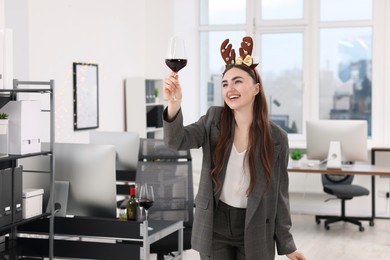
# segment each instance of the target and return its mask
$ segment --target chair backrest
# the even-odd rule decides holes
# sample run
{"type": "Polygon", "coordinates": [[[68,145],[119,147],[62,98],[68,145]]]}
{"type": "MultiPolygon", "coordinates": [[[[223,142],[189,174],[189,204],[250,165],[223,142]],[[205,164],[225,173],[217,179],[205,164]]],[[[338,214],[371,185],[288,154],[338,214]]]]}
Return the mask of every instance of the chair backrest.
{"type": "Polygon", "coordinates": [[[139,157],[139,161],[174,161],[183,160],[190,161],[192,160],[190,150],[182,150],[178,151],[168,147],[162,139],[149,139],[141,138],[140,141],[138,159],[139,157]]]}
{"type": "Polygon", "coordinates": [[[149,219],[168,220],[182,220],[185,227],[191,227],[193,221],[194,195],[193,186],[192,163],[190,151],[175,151],[166,146],[162,140],[150,139],[142,139],[140,145],[140,153],[136,177],[136,181],[137,185],[145,183],[152,185],[154,189],[155,201],[153,205],[149,210],[149,219]]]}
{"type": "Polygon", "coordinates": [[[344,184],[342,185],[348,184],[352,184],[352,183],[354,176],[355,175],[337,174],[322,174],[322,182],[323,186],[328,185],[337,185],[344,184]]]}
{"type": "Polygon", "coordinates": [[[386,166],[390,166],[390,148],[379,148],[373,147],[371,150],[371,164],[374,165],[386,166]]]}

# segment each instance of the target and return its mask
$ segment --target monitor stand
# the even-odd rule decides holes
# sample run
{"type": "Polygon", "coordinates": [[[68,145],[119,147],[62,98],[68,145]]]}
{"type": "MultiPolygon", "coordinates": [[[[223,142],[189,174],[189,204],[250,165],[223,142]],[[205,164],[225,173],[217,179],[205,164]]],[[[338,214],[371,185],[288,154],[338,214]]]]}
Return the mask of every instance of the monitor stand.
{"type": "Polygon", "coordinates": [[[330,169],[340,169],[342,168],[341,155],[341,143],[338,141],[331,141],[329,147],[328,155],[327,160],[327,168],[330,169]]]}
{"type": "MultiPolygon", "coordinates": [[[[69,181],[55,181],[54,204],[55,202],[55,215],[57,216],[61,216],[65,217],[67,212],[68,197],[69,191],[69,185],[70,185],[69,181]]],[[[48,204],[46,210],[47,213],[50,213],[50,199],[54,196],[51,196],[48,204]]]]}

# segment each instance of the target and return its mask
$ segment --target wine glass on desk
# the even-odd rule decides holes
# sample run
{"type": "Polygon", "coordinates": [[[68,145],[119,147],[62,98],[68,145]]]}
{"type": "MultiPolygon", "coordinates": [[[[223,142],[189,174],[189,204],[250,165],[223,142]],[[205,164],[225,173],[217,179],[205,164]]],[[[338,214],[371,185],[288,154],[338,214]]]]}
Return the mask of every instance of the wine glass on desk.
{"type": "Polygon", "coordinates": [[[154,195],[153,186],[146,184],[142,184],[139,194],[139,200],[138,202],[142,212],[142,209],[144,209],[146,214],[145,216],[145,220],[148,221],[148,211],[151,206],[152,208],[152,206],[154,202],[154,195]]]}

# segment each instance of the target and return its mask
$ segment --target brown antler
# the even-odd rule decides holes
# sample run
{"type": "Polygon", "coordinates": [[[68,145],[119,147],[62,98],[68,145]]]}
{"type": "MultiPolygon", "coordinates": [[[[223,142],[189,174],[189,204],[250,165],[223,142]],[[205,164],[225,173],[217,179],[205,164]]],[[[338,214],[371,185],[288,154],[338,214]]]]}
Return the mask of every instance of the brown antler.
{"type": "Polygon", "coordinates": [[[229,65],[235,62],[235,58],[236,56],[235,51],[236,50],[232,49],[232,44],[227,44],[229,43],[229,39],[227,39],[223,41],[221,45],[221,55],[224,61],[227,65],[229,65]]]}
{"type": "Polygon", "coordinates": [[[239,50],[240,55],[243,60],[247,55],[251,55],[252,54],[253,46],[253,41],[251,37],[247,36],[245,37],[244,37],[241,43],[241,48],[239,50]]]}
{"type": "Polygon", "coordinates": [[[239,50],[240,57],[238,58],[236,63],[243,63],[252,68],[253,70],[258,64],[253,63],[252,53],[253,49],[253,40],[251,37],[247,36],[245,37],[244,37],[241,43],[241,46],[239,50]]]}

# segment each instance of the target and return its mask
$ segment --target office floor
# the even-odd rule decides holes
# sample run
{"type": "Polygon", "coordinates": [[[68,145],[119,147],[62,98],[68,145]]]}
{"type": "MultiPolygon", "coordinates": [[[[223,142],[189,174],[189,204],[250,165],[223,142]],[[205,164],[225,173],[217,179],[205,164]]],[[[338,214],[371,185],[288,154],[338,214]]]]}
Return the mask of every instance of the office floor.
{"type": "MultiPolygon", "coordinates": [[[[390,251],[390,219],[375,219],[375,227],[370,227],[367,221],[362,222],[365,228],[365,232],[359,232],[357,226],[346,223],[336,223],[331,226],[330,230],[325,230],[322,221],[320,225],[315,224],[314,215],[292,214],[293,226],[292,231],[297,245],[302,252],[304,252],[308,260],[327,260],[331,259],[348,260],[373,259],[389,259],[390,251]]],[[[193,250],[185,251],[184,260],[200,260],[198,253],[193,250]]],[[[285,256],[278,256],[274,259],[279,260],[288,259],[285,256]]],[[[150,258],[153,260],[156,258],[150,258]]]]}

